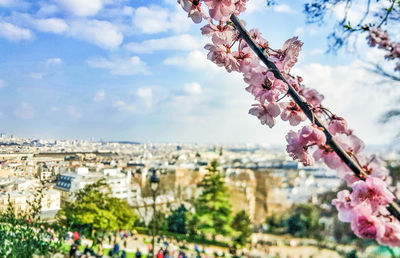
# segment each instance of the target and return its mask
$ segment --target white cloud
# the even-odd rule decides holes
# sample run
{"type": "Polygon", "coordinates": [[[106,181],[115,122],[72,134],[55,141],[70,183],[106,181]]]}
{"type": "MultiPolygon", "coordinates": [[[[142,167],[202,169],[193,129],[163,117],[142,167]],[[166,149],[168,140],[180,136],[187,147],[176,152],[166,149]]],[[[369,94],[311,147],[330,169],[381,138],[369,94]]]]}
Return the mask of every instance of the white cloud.
{"type": "Polygon", "coordinates": [[[49,18],[45,19],[38,19],[34,20],[34,23],[37,30],[44,32],[49,32],[59,34],[63,33],[68,30],[68,26],[66,22],[62,19],[56,18],[49,18]]]}
{"type": "Polygon", "coordinates": [[[121,75],[147,74],[148,74],[149,70],[145,62],[144,62],[137,56],[131,56],[133,57],[123,58],[115,57],[110,59],[100,58],[91,59],[87,61],[90,66],[95,68],[99,68],[109,70],[110,74],[121,75]]]}
{"type": "Polygon", "coordinates": [[[202,88],[200,84],[196,82],[191,82],[193,83],[188,83],[184,85],[184,89],[185,93],[186,93],[190,95],[198,95],[202,94],[202,88]]]}
{"type": "Polygon", "coordinates": [[[61,58],[51,58],[47,59],[45,63],[46,63],[47,66],[54,65],[61,65],[62,63],[62,62],[61,58]]]}
{"type": "Polygon", "coordinates": [[[162,50],[192,50],[200,48],[203,46],[202,39],[194,37],[188,34],[184,34],[182,35],[174,36],[163,38],[146,40],[140,43],[132,42],[125,45],[127,49],[134,53],[151,53],[155,51],[162,50]]]}
{"type": "Polygon", "coordinates": [[[37,13],[38,16],[44,17],[55,14],[56,13],[59,11],[59,7],[57,5],[41,2],[40,4],[40,8],[37,13]]]}
{"type": "MultiPolygon", "coordinates": [[[[299,68],[295,69],[296,73],[302,76],[306,85],[316,89],[325,96],[324,105],[329,108],[332,112],[347,119],[349,123],[349,127],[355,129],[355,133],[367,142],[376,144],[389,142],[396,133],[391,130],[382,130],[382,126],[377,123],[380,117],[390,106],[392,96],[388,96],[386,92],[382,89],[385,85],[381,82],[379,77],[364,68],[364,64],[358,61],[356,61],[350,64],[341,66],[332,66],[315,63],[299,68]]],[[[397,83],[400,88],[400,83],[391,82],[393,88],[397,83]]]]}
{"type": "Polygon", "coordinates": [[[0,6],[5,7],[20,7],[25,6],[28,4],[26,3],[22,0],[0,0],[0,6]]]}
{"type": "Polygon", "coordinates": [[[114,102],[114,106],[118,111],[123,112],[133,112],[137,109],[136,108],[134,105],[130,105],[121,100],[114,102]]]}
{"type": "Polygon", "coordinates": [[[107,49],[113,49],[118,47],[123,41],[123,34],[116,28],[118,27],[107,21],[95,20],[84,20],[82,21],[77,21],[71,22],[71,26],[68,32],[69,35],[74,37],[94,44],[102,48],[107,49]]]}
{"type": "Polygon", "coordinates": [[[37,72],[31,72],[27,74],[27,77],[35,79],[43,79],[46,75],[46,73],[42,72],[43,73],[37,72]]]}
{"type": "Polygon", "coordinates": [[[100,102],[104,100],[105,98],[105,91],[103,90],[98,90],[95,94],[93,98],[94,101],[96,102],[100,102]]]}
{"type": "Polygon", "coordinates": [[[294,35],[299,36],[303,35],[305,30],[304,29],[303,27],[297,27],[294,32],[294,35]]]}
{"type": "Polygon", "coordinates": [[[248,2],[247,1],[246,8],[246,13],[260,12],[263,11],[267,9],[267,5],[265,0],[252,0],[248,2]]]}
{"type": "Polygon", "coordinates": [[[82,117],[82,113],[79,111],[77,107],[73,106],[69,106],[67,107],[67,111],[72,117],[77,118],[78,118],[82,117]]]}
{"type": "Polygon", "coordinates": [[[80,16],[89,16],[94,15],[100,11],[103,6],[103,2],[100,0],[57,0],[58,3],[64,8],[68,11],[75,15],[80,16]]]}
{"type": "Polygon", "coordinates": [[[133,20],[135,27],[139,28],[142,33],[153,34],[167,31],[171,29],[177,32],[182,32],[187,30],[190,28],[191,24],[188,19],[186,13],[176,8],[174,12],[170,12],[169,10],[155,5],[152,5],[148,7],[141,6],[135,10],[135,14],[133,20]]]}
{"type": "Polygon", "coordinates": [[[325,50],[317,48],[312,50],[308,53],[311,55],[320,55],[325,53],[325,50]]]}
{"type": "Polygon", "coordinates": [[[129,6],[125,6],[122,8],[122,12],[124,15],[131,16],[134,14],[134,8],[133,8],[129,6]]]}
{"type": "Polygon", "coordinates": [[[278,4],[280,5],[275,5],[273,8],[274,11],[280,13],[296,14],[298,12],[295,10],[290,6],[286,4],[278,4]]]}
{"type": "Polygon", "coordinates": [[[140,7],[136,9],[134,19],[134,24],[144,33],[152,34],[166,31],[168,29],[166,25],[168,22],[168,10],[157,6],[151,6],[149,7],[140,7]]]}
{"type": "Polygon", "coordinates": [[[201,70],[209,72],[214,71],[220,71],[224,70],[223,68],[219,67],[218,67],[209,60],[208,61],[207,56],[205,53],[198,50],[194,50],[196,51],[192,51],[185,57],[171,57],[164,60],[163,63],[166,65],[171,65],[180,67],[188,70],[195,71],[201,70]]]}
{"type": "Polygon", "coordinates": [[[148,87],[144,88],[139,88],[137,91],[137,95],[144,101],[146,106],[149,107],[152,105],[152,101],[153,93],[151,88],[147,88],[148,87]]]}
{"type": "Polygon", "coordinates": [[[0,79],[0,88],[2,88],[6,86],[7,84],[4,80],[0,79]]]}
{"type": "Polygon", "coordinates": [[[18,41],[31,39],[33,35],[29,29],[22,28],[7,22],[0,22],[0,36],[1,36],[11,41],[18,41]]]}
{"type": "Polygon", "coordinates": [[[14,115],[20,118],[25,119],[31,119],[34,117],[35,113],[33,108],[30,104],[26,102],[22,102],[16,109],[14,112],[14,115]]]}

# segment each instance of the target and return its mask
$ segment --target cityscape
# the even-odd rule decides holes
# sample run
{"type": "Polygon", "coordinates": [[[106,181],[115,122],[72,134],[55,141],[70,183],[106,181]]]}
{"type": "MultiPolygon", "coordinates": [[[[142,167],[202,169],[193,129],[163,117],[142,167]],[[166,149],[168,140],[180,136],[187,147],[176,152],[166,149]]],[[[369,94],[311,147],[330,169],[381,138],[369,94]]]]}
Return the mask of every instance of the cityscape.
{"type": "MultiPolygon", "coordinates": [[[[322,211],[318,221],[324,224],[324,231],[331,235],[328,240],[334,241],[333,227],[335,216],[322,215],[331,209],[330,200],[323,197],[328,193],[333,193],[343,185],[336,173],[321,163],[310,167],[305,167],[290,158],[282,147],[269,148],[257,145],[244,144],[222,145],[166,143],[113,142],[80,140],[61,140],[27,139],[1,134],[0,141],[1,151],[0,155],[1,167],[0,173],[1,211],[5,213],[11,204],[16,214],[30,213],[31,203],[41,188],[41,203],[39,219],[50,223],[58,222],[57,214],[77,197],[73,194],[102,179],[110,188],[112,196],[125,201],[137,216],[136,225],[150,226],[155,215],[153,211],[161,212],[165,219],[182,205],[187,211],[191,211],[196,200],[203,192],[199,185],[208,171],[210,163],[217,162],[226,190],[233,215],[245,210],[253,231],[248,240],[253,249],[245,249],[250,254],[263,257],[272,252],[259,247],[266,240],[271,251],[277,245],[275,252],[280,257],[292,249],[305,255],[311,255],[319,249],[295,249],[302,241],[292,237],[273,234],[267,219],[273,220],[276,215],[288,213],[294,207],[309,204],[318,206],[322,211]],[[151,178],[155,175],[159,180],[156,196],[152,196],[151,178]],[[279,248],[286,240],[287,248],[279,248]]],[[[400,151],[391,150],[382,153],[384,160],[392,167],[396,167],[400,158],[400,151]]],[[[149,246],[137,240],[125,245],[127,253],[134,253],[139,250],[146,255],[149,246]]],[[[209,247],[209,256],[214,252],[228,252],[227,250],[209,247]]],[[[157,234],[160,238],[164,234],[160,228],[157,234]]],[[[337,249],[332,255],[340,253],[337,249]]],[[[313,244],[304,244],[310,248],[313,244]]],[[[350,245],[343,248],[355,248],[350,245]]],[[[105,247],[111,248],[110,242],[105,247]]],[[[159,243],[158,247],[162,248],[163,244],[159,243]]]]}
{"type": "Polygon", "coordinates": [[[252,258],[400,258],[400,90],[400,0],[356,1],[352,0],[72,0],[0,0],[0,258],[252,258]]]}

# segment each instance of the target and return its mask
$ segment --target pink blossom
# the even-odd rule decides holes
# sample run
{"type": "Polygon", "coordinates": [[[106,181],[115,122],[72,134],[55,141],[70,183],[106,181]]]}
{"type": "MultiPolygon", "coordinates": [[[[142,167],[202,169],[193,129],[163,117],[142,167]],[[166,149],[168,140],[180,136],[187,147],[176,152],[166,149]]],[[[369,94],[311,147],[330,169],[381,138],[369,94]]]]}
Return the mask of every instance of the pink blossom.
{"type": "Polygon", "coordinates": [[[188,11],[188,17],[190,17],[193,21],[195,23],[199,23],[201,22],[203,17],[205,16],[201,8],[201,4],[200,0],[178,0],[178,2],[187,13],[188,11]]]}
{"type": "Polygon", "coordinates": [[[275,124],[275,120],[274,118],[278,116],[280,113],[280,109],[278,104],[274,103],[269,103],[267,104],[256,104],[249,110],[249,114],[253,115],[260,119],[261,123],[261,124],[265,124],[268,125],[271,129],[275,124]]]}
{"type": "Polygon", "coordinates": [[[290,77],[286,79],[290,85],[294,88],[294,90],[298,92],[300,88],[300,86],[298,78],[294,78],[290,77]]]}
{"type": "Polygon", "coordinates": [[[395,43],[397,44],[394,44],[389,54],[385,56],[387,59],[391,59],[400,58],[400,43],[395,43]]]}
{"type": "Polygon", "coordinates": [[[368,37],[367,37],[369,45],[372,47],[378,45],[379,48],[387,49],[390,45],[388,32],[387,34],[386,30],[384,33],[381,28],[374,28],[370,30],[369,33],[368,37]]]}
{"type": "Polygon", "coordinates": [[[380,158],[375,155],[373,155],[370,157],[365,156],[359,154],[357,157],[359,162],[361,165],[366,174],[370,176],[379,178],[383,180],[384,181],[386,181],[389,176],[389,171],[385,166],[383,162],[380,158]]]}
{"type": "Polygon", "coordinates": [[[369,177],[364,181],[360,180],[356,182],[352,185],[353,191],[351,195],[352,203],[355,206],[363,202],[368,202],[368,203],[374,211],[378,209],[380,205],[381,206],[385,206],[391,202],[392,202],[395,197],[387,188],[387,184],[378,178],[373,177],[369,177]]]}
{"type": "Polygon", "coordinates": [[[271,102],[278,100],[280,95],[287,92],[287,85],[280,80],[277,80],[274,76],[272,72],[266,72],[269,71],[265,68],[260,66],[260,68],[256,68],[252,70],[249,74],[246,74],[244,80],[251,85],[245,89],[254,95],[256,100],[260,101],[262,104],[266,101],[271,102]]]}
{"type": "MultiPolygon", "coordinates": [[[[322,159],[325,164],[330,168],[335,170],[339,172],[351,172],[347,166],[333,150],[327,145],[318,145],[319,148],[314,152],[313,157],[316,159],[314,160],[318,160],[322,159]]],[[[342,178],[346,175],[342,175],[341,178],[342,178]]]]}
{"type": "Polygon", "coordinates": [[[256,70],[254,69],[257,67],[261,67],[259,63],[259,60],[257,56],[255,56],[249,47],[246,47],[239,51],[233,53],[240,65],[239,70],[241,72],[244,74],[244,77],[250,77],[251,79],[251,72],[256,70]]]}
{"type": "Polygon", "coordinates": [[[308,147],[315,145],[324,145],[326,142],[326,138],[324,133],[320,129],[315,126],[305,126],[297,133],[290,131],[286,137],[288,144],[286,149],[290,156],[294,159],[298,159],[305,165],[313,165],[315,160],[313,156],[308,152],[308,147]]]}
{"type": "Polygon", "coordinates": [[[356,155],[357,154],[361,152],[364,148],[364,144],[362,140],[356,136],[352,134],[349,135],[341,133],[337,133],[337,134],[332,137],[338,142],[338,143],[347,153],[356,155]]]}
{"type": "Polygon", "coordinates": [[[324,98],[324,96],[314,89],[311,89],[305,88],[299,93],[304,97],[305,97],[308,103],[315,107],[320,105],[324,98]]]}
{"type": "Polygon", "coordinates": [[[301,121],[305,121],[307,118],[303,111],[300,108],[294,101],[289,101],[291,102],[286,102],[280,103],[281,109],[282,107],[281,119],[284,121],[289,121],[290,125],[294,126],[298,125],[301,121]]]}
{"type": "Polygon", "coordinates": [[[206,50],[210,50],[207,56],[208,59],[215,63],[219,66],[224,66],[228,72],[237,71],[239,70],[239,63],[231,52],[229,47],[223,45],[219,45],[207,44],[205,47],[206,50]]]}
{"type": "Polygon", "coordinates": [[[353,212],[353,208],[354,208],[351,203],[351,196],[349,191],[347,190],[343,190],[337,193],[337,198],[333,200],[332,201],[332,205],[335,205],[337,210],[338,210],[338,217],[340,221],[345,222],[350,222],[352,218],[353,212]]]}
{"type": "Polygon", "coordinates": [[[217,45],[230,45],[233,41],[236,36],[236,34],[231,26],[227,25],[224,26],[220,25],[216,26],[211,21],[210,23],[201,28],[202,35],[211,36],[212,38],[213,43],[217,45]]]}
{"type": "MultiPolygon", "coordinates": [[[[348,185],[350,185],[359,180],[352,172],[348,167],[332,149],[327,145],[319,145],[317,150],[314,152],[313,157],[317,160],[322,160],[328,167],[337,171],[338,172],[338,176],[346,181],[348,185]]],[[[353,135],[349,135],[337,133],[333,137],[340,146],[347,152],[355,155],[359,153],[363,149],[364,145],[362,141],[357,137],[353,135]]]]}
{"type": "Polygon", "coordinates": [[[333,135],[337,134],[338,133],[346,133],[348,129],[347,128],[347,122],[341,117],[339,117],[334,115],[331,117],[331,121],[329,123],[328,127],[328,131],[333,135]]]}
{"type": "Polygon", "coordinates": [[[246,2],[249,0],[237,0],[237,2],[235,4],[235,10],[234,14],[237,16],[241,13],[245,11],[246,9],[246,2]]]}
{"type": "Polygon", "coordinates": [[[383,222],[375,216],[373,215],[370,207],[366,205],[359,205],[354,208],[353,217],[351,223],[351,228],[358,237],[363,238],[372,239],[383,238],[385,231],[385,226],[383,222]]]}
{"type": "Polygon", "coordinates": [[[291,71],[290,70],[295,64],[298,60],[298,56],[300,51],[303,44],[299,39],[298,41],[298,37],[293,37],[285,42],[282,48],[282,50],[284,58],[282,62],[283,68],[283,72],[287,74],[291,71]]]}
{"type": "Polygon", "coordinates": [[[307,125],[309,126],[304,126],[301,131],[301,137],[307,142],[316,145],[324,145],[326,142],[326,137],[323,131],[319,129],[316,125],[311,125],[313,126],[307,125]]]}
{"type": "Polygon", "coordinates": [[[203,0],[206,5],[208,6],[210,15],[213,19],[220,21],[226,21],[230,19],[230,15],[234,12],[236,8],[235,4],[233,0],[203,0]]]}
{"type": "Polygon", "coordinates": [[[377,239],[378,243],[392,247],[396,247],[400,246],[400,225],[397,221],[393,221],[393,218],[389,217],[387,218],[391,221],[385,223],[385,232],[383,236],[377,239]]]}
{"type": "Polygon", "coordinates": [[[268,41],[264,39],[261,35],[261,34],[258,29],[251,29],[249,32],[250,37],[255,41],[257,45],[264,49],[268,48],[268,41]]]}
{"type": "Polygon", "coordinates": [[[314,165],[315,161],[312,155],[307,151],[309,147],[306,147],[306,144],[301,136],[301,131],[297,132],[297,133],[293,131],[289,131],[289,132],[286,136],[286,140],[288,144],[286,149],[290,157],[292,157],[295,161],[296,159],[303,163],[303,165],[308,166],[314,165]]]}

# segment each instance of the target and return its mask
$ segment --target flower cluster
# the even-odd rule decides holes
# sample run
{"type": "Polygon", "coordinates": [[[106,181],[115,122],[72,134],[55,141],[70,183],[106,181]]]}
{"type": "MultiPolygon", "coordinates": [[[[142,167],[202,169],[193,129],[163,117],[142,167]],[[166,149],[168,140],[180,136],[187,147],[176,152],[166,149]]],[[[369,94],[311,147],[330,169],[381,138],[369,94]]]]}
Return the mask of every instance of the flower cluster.
{"type": "MultiPolygon", "coordinates": [[[[367,38],[370,46],[373,47],[377,46],[377,47],[385,50],[389,52],[385,56],[385,58],[391,60],[400,60],[400,42],[391,42],[388,34],[386,31],[384,32],[379,28],[373,28],[369,30],[369,34],[367,38]]],[[[400,61],[396,63],[395,71],[400,71],[400,61]]]]}
{"type": "MultiPolygon", "coordinates": [[[[244,82],[248,85],[246,89],[254,98],[257,103],[249,110],[249,114],[256,116],[263,124],[272,128],[275,124],[278,117],[295,127],[308,118],[296,102],[292,100],[284,100],[288,95],[288,83],[297,93],[312,113],[313,124],[304,126],[296,132],[291,130],[285,138],[288,144],[286,149],[290,156],[307,166],[312,165],[319,160],[323,161],[328,167],[337,171],[339,176],[353,189],[352,194],[348,191],[341,191],[333,202],[339,211],[339,219],[345,222],[350,222],[353,230],[359,237],[374,239],[385,245],[400,245],[400,223],[387,211],[386,206],[393,201],[394,197],[387,188],[390,183],[389,172],[377,157],[362,154],[364,143],[353,132],[348,126],[346,120],[334,114],[321,104],[325,97],[314,89],[307,88],[303,83],[301,77],[291,75],[290,71],[296,62],[303,43],[295,36],[284,43],[281,49],[272,49],[256,28],[249,31],[249,36],[268,58],[279,70],[287,84],[281,80],[276,78],[273,72],[263,65],[245,40],[241,38],[229,19],[232,14],[238,15],[245,10],[246,0],[177,0],[195,23],[205,19],[207,23],[201,30],[202,34],[211,38],[211,42],[204,47],[208,52],[208,59],[229,72],[237,72],[242,74],[244,82]],[[325,129],[341,147],[364,171],[362,177],[356,176],[333,150],[327,141],[325,129]],[[324,127],[318,126],[313,122],[317,117],[324,127]],[[208,15],[201,8],[203,2],[208,8],[208,15]]],[[[392,45],[386,33],[377,30],[370,33],[370,44],[385,48],[390,47],[393,58],[398,58],[399,47],[392,45]]]]}

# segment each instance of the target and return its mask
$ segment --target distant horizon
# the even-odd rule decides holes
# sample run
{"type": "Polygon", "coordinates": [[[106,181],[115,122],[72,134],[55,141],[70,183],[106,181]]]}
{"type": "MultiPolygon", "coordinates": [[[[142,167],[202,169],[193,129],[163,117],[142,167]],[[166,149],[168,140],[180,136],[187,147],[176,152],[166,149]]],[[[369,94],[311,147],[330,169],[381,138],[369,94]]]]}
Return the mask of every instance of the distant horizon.
{"type": "MultiPolygon", "coordinates": [[[[144,141],[121,139],[115,139],[117,140],[100,138],[99,139],[81,138],[40,138],[32,136],[30,137],[22,137],[18,135],[14,134],[4,133],[6,132],[0,132],[1,135],[5,135],[11,139],[11,135],[16,138],[28,140],[36,140],[59,141],[84,141],[95,142],[114,143],[118,143],[125,144],[123,143],[132,144],[183,144],[206,145],[214,145],[218,146],[235,145],[241,145],[239,146],[249,145],[253,147],[258,147],[274,149],[281,148],[285,148],[281,150],[285,152],[286,144],[278,145],[280,144],[266,144],[250,142],[197,142],[167,141],[144,141]]],[[[396,139],[391,143],[373,144],[369,144],[365,146],[366,150],[374,149],[378,148],[379,149],[386,147],[396,147],[400,141],[400,139],[396,139]]]]}

